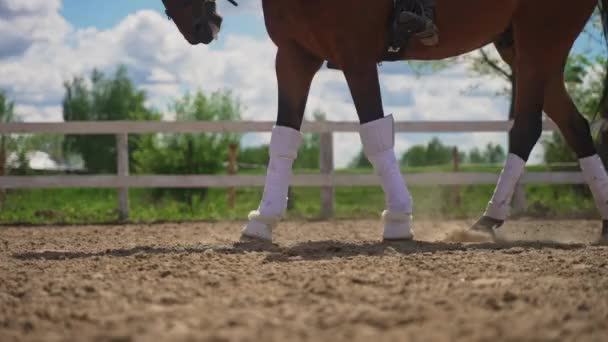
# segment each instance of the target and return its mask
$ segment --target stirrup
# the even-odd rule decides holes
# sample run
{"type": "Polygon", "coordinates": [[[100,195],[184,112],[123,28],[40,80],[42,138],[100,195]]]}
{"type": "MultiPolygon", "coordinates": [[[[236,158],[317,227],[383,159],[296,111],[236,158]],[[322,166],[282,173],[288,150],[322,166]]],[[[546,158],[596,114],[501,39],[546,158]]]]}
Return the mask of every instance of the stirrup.
{"type": "Polygon", "coordinates": [[[434,22],[429,18],[408,11],[404,11],[400,13],[397,25],[408,28],[408,33],[412,35],[421,42],[424,46],[436,46],[439,42],[439,36],[438,29],[434,22]]]}
{"type": "Polygon", "coordinates": [[[435,46],[439,44],[439,35],[437,26],[433,22],[429,20],[427,24],[426,30],[414,35],[423,45],[428,46],[435,46]]]}

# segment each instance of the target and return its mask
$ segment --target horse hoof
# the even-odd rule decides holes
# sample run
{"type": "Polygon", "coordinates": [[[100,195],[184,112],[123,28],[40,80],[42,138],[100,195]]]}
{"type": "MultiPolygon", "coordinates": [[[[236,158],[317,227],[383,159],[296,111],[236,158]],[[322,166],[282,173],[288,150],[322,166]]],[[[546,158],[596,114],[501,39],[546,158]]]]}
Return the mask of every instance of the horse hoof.
{"type": "Polygon", "coordinates": [[[490,235],[494,239],[496,239],[496,229],[500,228],[504,223],[504,221],[496,219],[486,216],[482,216],[471,228],[472,231],[478,232],[490,235]]]}
{"type": "Polygon", "coordinates": [[[247,241],[245,242],[256,241],[261,241],[272,242],[272,234],[273,230],[277,225],[280,220],[279,216],[274,217],[266,216],[262,215],[259,211],[251,211],[248,217],[249,221],[243,229],[241,235],[241,241],[247,241]]]}
{"type": "Polygon", "coordinates": [[[604,220],[602,224],[602,233],[601,242],[606,243],[608,243],[608,220],[604,220]]]}
{"type": "Polygon", "coordinates": [[[246,235],[246,233],[242,233],[240,238],[239,241],[239,242],[244,243],[269,243],[273,241],[268,239],[267,239],[256,236],[254,236],[246,235]]]}
{"type": "Polygon", "coordinates": [[[411,226],[412,222],[412,218],[411,214],[396,213],[387,211],[383,211],[382,218],[384,222],[384,230],[383,241],[391,242],[400,241],[410,241],[414,239],[413,232],[411,226]]]}
{"type": "Polygon", "coordinates": [[[241,233],[240,242],[260,242],[262,241],[267,242],[272,242],[272,229],[268,225],[255,221],[250,221],[243,229],[241,233]]]}

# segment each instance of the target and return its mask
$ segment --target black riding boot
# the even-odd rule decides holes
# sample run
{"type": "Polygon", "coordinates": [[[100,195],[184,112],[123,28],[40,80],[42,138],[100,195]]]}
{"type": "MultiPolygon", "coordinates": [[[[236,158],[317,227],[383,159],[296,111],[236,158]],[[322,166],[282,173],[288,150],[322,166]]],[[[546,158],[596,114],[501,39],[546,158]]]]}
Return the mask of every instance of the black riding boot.
{"type": "Polygon", "coordinates": [[[400,3],[404,4],[401,8],[397,8],[396,25],[421,41],[425,46],[433,46],[438,44],[439,40],[438,29],[435,23],[435,0],[411,0],[409,1],[403,1],[400,3]]]}

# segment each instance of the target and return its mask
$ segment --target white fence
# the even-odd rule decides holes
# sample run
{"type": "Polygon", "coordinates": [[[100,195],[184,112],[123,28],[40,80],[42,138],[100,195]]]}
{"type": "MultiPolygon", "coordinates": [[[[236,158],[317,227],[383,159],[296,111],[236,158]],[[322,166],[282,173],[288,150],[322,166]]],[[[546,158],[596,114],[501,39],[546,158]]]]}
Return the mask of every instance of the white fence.
{"type": "MultiPolygon", "coordinates": [[[[117,143],[117,175],[16,176],[0,176],[0,189],[55,188],[117,188],[119,192],[119,209],[122,219],[127,219],[129,210],[128,195],[128,188],[158,188],[239,187],[264,186],[265,176],[235,175],[129,175],[128,134],[170,133],[235,133],[270,132],[273,126],[273,122],[229,121],[207,122],[158,122],[110,121],[104,122],[28,123],[14,123],[0,124],[0,134],[42,134],[115,135],[117,143]]],[[[308,186],[321,187],[322,216],[329,217],[333,214],[335,186],[366,186],[379,184],[377,177],[373,175],[356,175],[334,174],[333,132],[358,132],[359,124],[355,122],[305,122],[302,131],[321,134],[320,173],[312,175],[295,175],[293,181],[294,186],[308,186]]],[[[506,121],[419,121],[415,122],[396,122],[396,133],[459,133],[482,132],[507,132],[513,123],[506,121]]],[[[407,182],[411,185],[470,185],[495,184],[499,174],[491,173],[435,172],[436,173],[407,174],[407,182]]],[[[584,182],[581,174],[577,172],[543,172],[526,174],[521,181],[522,184],[579,184],[584,182]]],[[[555,124],[545,121],[544,130],[556,130],[555,124]]]]}

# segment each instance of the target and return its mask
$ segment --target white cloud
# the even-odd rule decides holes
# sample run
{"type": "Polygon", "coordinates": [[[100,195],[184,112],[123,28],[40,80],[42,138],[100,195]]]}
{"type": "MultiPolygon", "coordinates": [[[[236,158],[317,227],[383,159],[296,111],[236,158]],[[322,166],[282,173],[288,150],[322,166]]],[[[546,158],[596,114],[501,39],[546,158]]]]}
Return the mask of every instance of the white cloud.
{"type": "Polygon", "coordinates": [[[15,113],[18,117],[24,121],[39,122],[59,122],[63,121],[62,109],[62,105],[29,105],[15,104],[15,113]]]}
{"type": "Polygon", "coordinates": [[[0,46],[6,47],[6,40],[14,44],[28,46],[37,42],[50,41],[58,41],[62,40],[69,30],[69,24],[59,15],[59,11],[61,4],[61,0],[0,0],[0,28],[3,33],[0,37],[0,46]]]}

